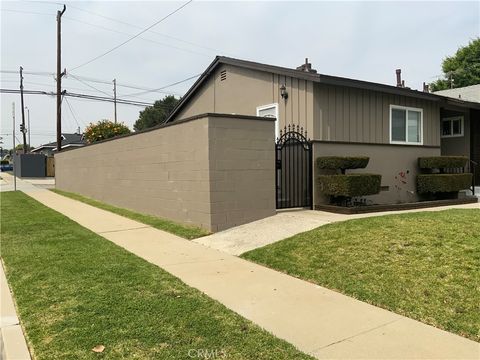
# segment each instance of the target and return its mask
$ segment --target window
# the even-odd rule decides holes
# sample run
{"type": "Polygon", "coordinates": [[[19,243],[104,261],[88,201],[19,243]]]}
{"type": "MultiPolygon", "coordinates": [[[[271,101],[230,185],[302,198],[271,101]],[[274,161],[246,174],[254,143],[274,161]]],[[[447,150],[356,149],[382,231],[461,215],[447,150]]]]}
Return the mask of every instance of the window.
{"type": "Polygon", "coordinates": [[[444,137],[459,137],[464,136],[464,125],[463,116],[458,116],[454,117],[446,118],[442,119],[441,136],[444,137]]]}
{"type": "Polygon", "coordinates": [[[421,145],[423,142],[422,126],[423,122],[423,110],[418,108],[402,107],[403,106],[390,105],[390,143],[397,144],[406,144],[421,145]]]}
{"type": "Polygon", "coordinates": [[[278,104],[276,103],[272,103],[274,104],[270,104],[257,107],[256,112],[257,116],[262,117],[272,117],[276,118],[275,125],[275,137],[276,139],[279,135],[279,119],[278,104]]]}

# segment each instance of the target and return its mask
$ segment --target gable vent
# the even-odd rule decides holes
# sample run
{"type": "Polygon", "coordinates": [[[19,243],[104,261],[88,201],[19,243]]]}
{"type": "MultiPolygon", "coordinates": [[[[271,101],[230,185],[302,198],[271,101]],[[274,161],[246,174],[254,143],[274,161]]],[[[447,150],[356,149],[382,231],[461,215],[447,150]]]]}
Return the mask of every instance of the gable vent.
{"type": "Polygon", "coordinates": [[[227,74],[225,69],[223,70],[221,70],[220,75],[220,81],[223,81],[227,79],[227,74]]]}

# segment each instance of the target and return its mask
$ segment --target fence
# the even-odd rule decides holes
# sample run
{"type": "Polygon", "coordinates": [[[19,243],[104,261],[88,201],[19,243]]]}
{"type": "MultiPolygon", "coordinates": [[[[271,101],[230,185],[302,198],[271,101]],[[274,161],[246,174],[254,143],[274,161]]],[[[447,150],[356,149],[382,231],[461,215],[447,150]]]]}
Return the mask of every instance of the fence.
{"type": "Polygon", "coordinates": [[[148,131],[98,143],[55,155],[55,167],[56,185],[58,189],[79,193],[121,207],[166,218],[183,223],[197,225],[211,231],[217,231],[275,214],[275,188],[274,119],[235,115],[217,114],[203,114],[148,131]]]}

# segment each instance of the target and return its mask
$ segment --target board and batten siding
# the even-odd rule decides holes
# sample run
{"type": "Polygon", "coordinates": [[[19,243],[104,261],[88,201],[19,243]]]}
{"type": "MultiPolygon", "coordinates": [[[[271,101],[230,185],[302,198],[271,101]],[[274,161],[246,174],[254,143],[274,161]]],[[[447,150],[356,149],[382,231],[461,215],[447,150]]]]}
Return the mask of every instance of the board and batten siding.
{"type": "Polygon", "coordinates": [[[423,146],[440,146],[440,105],[432,101],[397,95],[393,95],[375,91],[320,84],[314,84],[314,131],[313,136],[314,140],[362,143],[390,144],[390,104],[423,109],[423,146]]]}

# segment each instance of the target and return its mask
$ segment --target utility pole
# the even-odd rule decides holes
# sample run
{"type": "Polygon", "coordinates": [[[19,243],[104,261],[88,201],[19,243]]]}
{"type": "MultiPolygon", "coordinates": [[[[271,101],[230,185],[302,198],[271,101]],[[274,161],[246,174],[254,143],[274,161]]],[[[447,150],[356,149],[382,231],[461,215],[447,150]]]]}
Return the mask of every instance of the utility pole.
{"type": "Polygon", "coordinates": [[[113,83],[114,99],[114,123],[117,123],[117,109],[116,92],[116,79],[113,79],[113,83]]]}
{"type": "Polygon", "coordinates": [[[31,110],[27,107],[24,108],[27,109],[27,122],[28,140],[28,146],[30,152],[31,146],[31,137],[30,118],[30,114],[29,110],[31,110]]]}
{"type": "Polygon", "coordinates": [[[12,130],[13,140],[13,164],[14,184],[14,191],[16,191],[16,164],[15,157],[16,159],[15,142],[15,102],[12,102],[12,110],[13,126],[12,130]]]}
{"type": "Polygon", "coordinates": [[[21,131],[23,135],[23,154],[27,153],[26,131],[25,124],[24,102],[23,85],[23,68],[24,67],[20,66],[20,83],[21,103],[21,112],[22,118],[21,131]]]}
{"type": "Polygon", "coordinates": [[[57,84],[56,104],[57,106],[57,151],[60,152],[61,150],[62,141],[61,132],[61,100],[62,102],[61,78],[66,74],[61,72],[61,18],[66,10],[65,4],[62,11],[58,10],[57,13],[57,80],[56,78],[57,84]]]}

